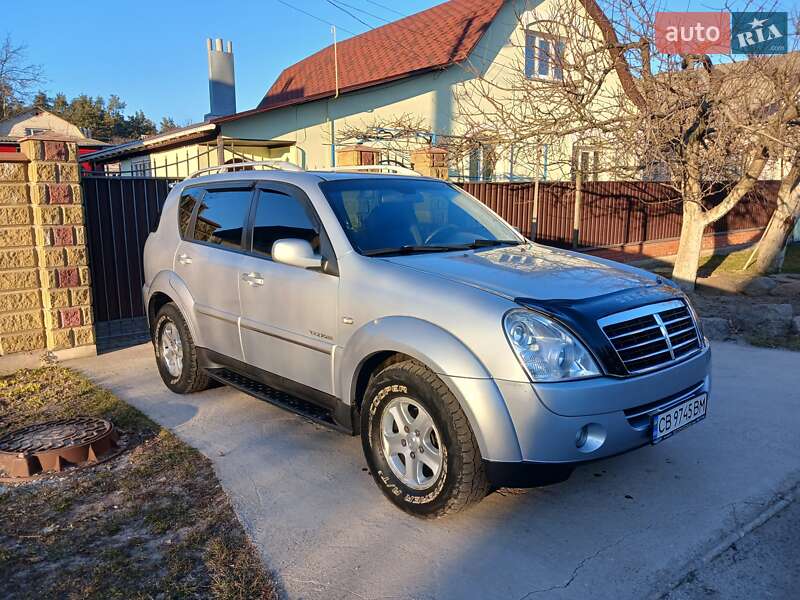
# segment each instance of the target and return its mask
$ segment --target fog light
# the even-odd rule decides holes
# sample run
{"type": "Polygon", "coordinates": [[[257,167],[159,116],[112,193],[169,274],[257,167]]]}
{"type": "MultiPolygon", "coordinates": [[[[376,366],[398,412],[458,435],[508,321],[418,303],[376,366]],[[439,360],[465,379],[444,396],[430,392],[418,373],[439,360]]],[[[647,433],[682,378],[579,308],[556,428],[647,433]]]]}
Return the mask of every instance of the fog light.
{"type": "Polygon", "coordinates": [[[606,433],[605,429],[602,425],[595,423],[590,423],[582,427],[577,431],[575,439],[575,444],[579,451],[586,453],[590,453],[595,451],[601,447],[605,441],[606,437],[606,433]]]}

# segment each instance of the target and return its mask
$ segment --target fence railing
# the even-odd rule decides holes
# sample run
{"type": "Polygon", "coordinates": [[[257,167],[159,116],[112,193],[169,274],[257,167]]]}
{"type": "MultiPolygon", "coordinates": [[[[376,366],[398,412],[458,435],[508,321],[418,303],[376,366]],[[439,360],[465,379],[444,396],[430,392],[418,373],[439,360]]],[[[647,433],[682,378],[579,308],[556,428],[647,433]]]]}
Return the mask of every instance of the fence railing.
{"type": "MultiPolygon", "coordinates": [[[[458,185],[483,202],[521,231],[526,237],[552,245],[567,247],[576,245],[581,248],[604,248],[679,238],[682,220],[682,207],[677,190],[663,183],[630,181],[626,182],[584,182],[581,187],[580,210],[575,214],[576,185],[572,182],[481,183],[462,183],[458,185]]],[[[708,228],[707,233],[732,232],[765,227],[776,205],[779,181],[759,181],[753,190],[724,217],[708,228]]],[[[722,200],[725,192],[721,189],[705,198],[706,206],[713,206],[722,200]]]]}

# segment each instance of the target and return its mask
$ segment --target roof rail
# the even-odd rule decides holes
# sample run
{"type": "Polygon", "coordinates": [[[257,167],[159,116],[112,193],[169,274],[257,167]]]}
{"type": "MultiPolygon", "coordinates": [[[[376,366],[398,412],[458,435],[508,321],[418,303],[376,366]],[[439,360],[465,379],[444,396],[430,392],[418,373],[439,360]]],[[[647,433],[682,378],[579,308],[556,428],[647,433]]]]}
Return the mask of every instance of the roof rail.
{"type": "Polygon", "coordinates": [[[347,166],[329,167],[315,170],[329,172],[370,172],[420,177],[423,175],[411,169],[405,167],[394,165],[354,165],[352,166],[347,166]]]}
{"type": "Polygon", "coordinates": [[[186,179],[194,178],[203,175],[232,171],[249,170],[256,170],[255,167],[262,167],[277,170],[281,170],[299,172],[304,172],[304,169],[294,164],[287,161],[271,160],[264,161],[240,162],[220,165],[207,167],[196,171],[189,175],[186,179]]]}

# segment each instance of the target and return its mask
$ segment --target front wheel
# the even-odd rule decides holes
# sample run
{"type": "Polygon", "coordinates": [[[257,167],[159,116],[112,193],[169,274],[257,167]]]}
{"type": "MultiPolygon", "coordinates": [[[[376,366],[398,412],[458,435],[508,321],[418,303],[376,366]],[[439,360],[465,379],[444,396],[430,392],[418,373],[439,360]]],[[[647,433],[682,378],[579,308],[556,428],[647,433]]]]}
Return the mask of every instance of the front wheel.
{"type": "Polygon", "coordinates": [[[464,413],[455,397],[436,375],[417,361],[409,360],[388,365],[371,380],[366,392],[361,417],[362,443],[367,461],[374,479],[385,495],[400,508],[415,516],[434,518],[458,511],[483,498],[488,490],[488,483],[476,440],[464,413]]]}

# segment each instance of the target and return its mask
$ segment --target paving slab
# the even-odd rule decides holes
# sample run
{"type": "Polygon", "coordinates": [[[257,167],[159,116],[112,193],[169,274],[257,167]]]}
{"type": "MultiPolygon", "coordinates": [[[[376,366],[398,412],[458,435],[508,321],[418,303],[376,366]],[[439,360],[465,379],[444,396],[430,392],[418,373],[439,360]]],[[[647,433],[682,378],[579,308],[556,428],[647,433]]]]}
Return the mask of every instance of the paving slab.
{"type": "Polygon", "coordinates": [[[713,347],[713,387],[707,419],[658,445],[579,467],[567,483],[531,490],[501,490],[466,512],[437,521],[420,521],[397,510],[385,500],[366,471],[359,439],[339,434],[223,386],[186,397],[170,393],[160,380],[149,344],[68,363],[166,426],[210,458],[241,519],[289,598],[318,599],[608,598],[631,599],[658,595],[728,534],[767,509],[782,492],[800,482],[800,354],[717,342],[713,347]]]}

